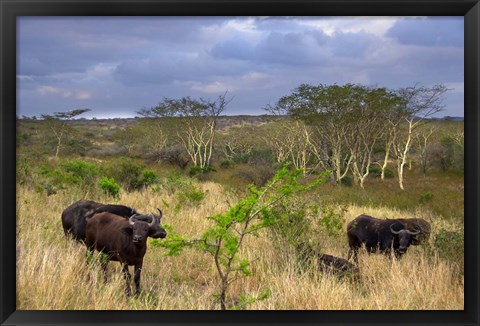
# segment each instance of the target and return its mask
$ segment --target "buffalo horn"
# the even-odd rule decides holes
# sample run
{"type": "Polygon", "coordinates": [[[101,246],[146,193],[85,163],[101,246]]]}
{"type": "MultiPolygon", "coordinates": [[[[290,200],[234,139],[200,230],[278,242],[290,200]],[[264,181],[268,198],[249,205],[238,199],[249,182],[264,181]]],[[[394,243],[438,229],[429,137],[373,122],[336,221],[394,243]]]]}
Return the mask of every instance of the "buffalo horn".
{"type": "Polygon", "coordinates": [[[163,215],[162,211],[158,208],[157,209],[159,212],[159,218],[160,220],[163,215]]]}
{"type": "Polygon", "coordinates": [[[132,215],[129,219],[129,223],[130,225],[134,225],[135,222],[133,221],[133,217],[136,215],[132,215]]]}
{"type": "Polygon", "coordinates": [[[150,214],[150,215],[152,219],[153,220],[149,223],[148,224],[149,227],[151,227],[155,224],[156,220],[156,218],[154,214],[150,214]]]}
{"type": "Polygon", "coordinates": [[[408,233],[412,235],[418,235],[421,231],[422,230],[412,231],[407,230],[408,233]]]}
{"type": "Polygon", "coordinates": [[[401,230],[397,231],[395,231],[392,227],[395,225],[393,224],[391,225],[390,226],[390,231],[394,234],[399,234],[401,230]]]}

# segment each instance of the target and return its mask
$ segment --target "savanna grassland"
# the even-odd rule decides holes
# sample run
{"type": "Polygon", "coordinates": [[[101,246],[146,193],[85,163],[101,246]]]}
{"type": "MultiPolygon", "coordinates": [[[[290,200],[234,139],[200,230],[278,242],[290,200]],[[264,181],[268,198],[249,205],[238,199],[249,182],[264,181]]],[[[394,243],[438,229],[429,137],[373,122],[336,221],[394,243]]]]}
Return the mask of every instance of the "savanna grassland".
{"type": "MultiPolygon", "coordinates": [[[[137,296],[126,296],[120,264],[111,261],[105,281],[98,261],[87,261],[85,246],[64,236],[60,217],[63,210],[73,202],[82,199],[127,205],[145,213],[154,212],[158,206],[165,213],[162,222],[168,232],[194,239],[213,226],[210,216],[223,214],[247,195],[247,184],[254,183],[260,188],[279,170],[263,148],[248,153],[254,158],[229,161],[220,158],[212,163],[212,169],[199,172],[141,153],[152,150],[137,141],[131,147],[125,146],[129,139],[123,133],[138,125],[134,119],[126,125],[97,121],[77,122],[76,136],[65,142],[59,157],[54,157],[56,142],[48,138],[48,128],[37,121],[20,121],[17,134],[17,310],[79,310],[83,309],[126,310],[218,309],[219,280],[214,260],[209,254],[193,248],[184,248],[179,255],[168,256],[161,242],[170,239],[149,239],[142,272],[142,292],[137,296]],[[119,185],[118,194],[108,181],[102,189],[98,181],[105,177],[119,185]]],[[[239,259],[249,260],[249,273],[242,274],[232,282],[227,293],[228,308],[272,310],[464,310],[464,262],[463,258],[464,208],[463,174],[453,157],[446,168],[432,157],[427,169],[422,169],[418,156],[412,156],[411,167],[405,171],[404,190],[399,188],[393,161],[389,166],[393,172],[391,176],[382,180],[372,175],[366,179],[363,189],[353,181],[336,184],[330,181],[297,195],[293,194],[288,208],[298,219],[262,229],[246,237],[238,254],[239,259]],[[428,242],[410,248],[400,261],[381,255],[359,254],[359,278],[321,273],[317,261],[300,259],[297,245],[306,243],[320,252],[347,258],[348,246],[345,229],[348,222],[363,213],[380,218],[416,217],[428,220],[433,228],[428,242]]],[[[258,134],[268,134],[269,123],[260,119],[256,121],[239,121],[236,128],[244,128],[245,138],[259,139],[258,134]]],[[[319,173],[309,173],[302,180],[315,180],[319,173]]],[[[463,124],[448,126],[449,130],[463,128],[463,124]]],[[[437,144],[443,145],[440,134],[437,144]]]]}

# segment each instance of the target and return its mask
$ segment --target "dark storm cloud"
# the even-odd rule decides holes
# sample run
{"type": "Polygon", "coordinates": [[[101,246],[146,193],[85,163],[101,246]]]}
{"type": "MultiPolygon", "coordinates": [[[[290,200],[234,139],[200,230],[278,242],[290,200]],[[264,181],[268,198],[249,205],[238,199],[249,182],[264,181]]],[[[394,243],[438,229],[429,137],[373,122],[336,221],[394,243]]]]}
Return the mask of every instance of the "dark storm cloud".
{"type": "Polygon", "coordinates": [[[297,65],[306,65],[318,63],[318,58],[312,54],[319,48],[315,47],[312,47],[302,33],[286,33],[272,32],[258,45],[257,50],[258,60],[266,62],[296,66],[297,65]]]}
{"type": "Polygon", "coordinates": [[[334,34],[329,43],[333,50],[333,54],[338,56],[360,58],[364,58],[367,53],[368,49],[373,46],[374,43],[380,43],[380,40],[376,37],[370,34],[363,32],[357,33],[338,33],[334,34]]]}
{"type": "Polygon", "coordinates": [[[41,75],[57,73],[86,71],[86,68],[99,62],[119,62],[133,58],[154,56],[164,48],[170,51],[188,44],[192,47],[203,42],[197,38],[196,32],[202,26],[208,26],[222,23],[219,19],[207,19],[203,20],[198,18],[176,19],[172,17],[144,18],[140,17],[124,18],[111,18],[107,17],[87,18],[24,17],[20,19],[18,45],[20,75],[41,75]]]}
{"type": "Polygon", "coordinates": [[[255,57],[256,50],[255,45],[251,42],[242,37],[234,36],[233,38],[221,43],[216,44],[213,48],[211,52],[212,56],[221,59],[226,59],[251,60],[255,57]]]}
{"type": "MultiPolygon", "coordinates": [[[[69,110],[73,107],[92,107],[91,116],[124,115],[128,113],[132,116],[141,108],[154,105],[164,97],[215,97],[227,90],[236,99],[229,105],[228,114],[239,114],[243,112],[263,114],[262,108],[290,92],[301,83],[358,83],[396,88],[420,83],[425,84],[449,83],[463,90],[463,28],[463,18],[441,18],[411,19],[395,18],[379,20],[375,18],[280,17],[76,17],[23,17],[19,19],[17,45],[18,64],[17,68],[18,108],[20,114],[33,115],[69,110]]],[[[463,91],[458,91],[448,101],[450,107],[461,107],[456,104],[463,91]]]]}
{"type": "Polygon", "coordinates": [[[280,64],[289,66],[320,65],[325,65],[334,62],[337,57],[352,57],[356,59],[364,58],[369,48],[374,46],[375,42],[380,42],[379,38],[365,32],[353,33],[349,33],[337,32],[330,36],[321,31],[308,29],[300,32],[294,32],[282,33],[277,31],[269,33],[256,43],[239,37],[234,37],[216,45],[211,52],[212,56],[219,59],[231,59],[244,60],[264,64],[280,64]]]}
{"type": "Polygon", "coordinates": [[[419,45],[424,46],[448,46],[463,47],[464,43],[464,39],[463,35],[464,25],[463,19],[440,17],[431,17],[427,19],[423,18],[400,20],[385,34],[403,44],[419,45]]]}

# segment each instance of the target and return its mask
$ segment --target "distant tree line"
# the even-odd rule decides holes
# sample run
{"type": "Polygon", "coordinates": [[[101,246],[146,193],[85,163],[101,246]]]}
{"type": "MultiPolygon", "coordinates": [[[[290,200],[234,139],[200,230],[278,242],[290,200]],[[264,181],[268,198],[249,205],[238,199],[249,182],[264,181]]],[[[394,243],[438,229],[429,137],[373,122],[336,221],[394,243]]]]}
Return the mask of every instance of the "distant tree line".
{"type": "MultiPolygon", "coordinates": [[[[436,121],[429,118],[443,109],[442,99],[447,89],[443,84],[430,87],[413,86],[396,90],[352,84],[340,85],[316,85],[302,84],[289,94],[282,97],[274,104],[264,108],[269,115],[268,122],[255,125],[241,125],[220,130],[218,122],[232,100],[226,91],[213,100],[200,98],[183,97],[178,99],[165,98],[153,107],[140,109],[137,113],[142,116],[133,124],[114,129],[107,128],[94,136],[90,130],[80,134],[69,121],[74,117],[90,109],[80,109],[49,116],[45,115],[34,123],[43,123],[43,128],[51,132],[43,135],[52,148],[55,158],[64,150],[67,155],[68,145],[84,141],[84,150],[76,150],[81,156],[124,155],[143,158],[153,162],[163,162],[177,166],[182,169],[188,167],[192,174],[209,172],[215,167],[226,168],[240,164],[238,173],[260,185],[275,173],[275,168],[288,162],[294,167],[303,170],[304,175],[332,170],[332,181],[339,184],[349,184],[353,182],[364,188],[366,179],[372,176],[383,179],[396,175],[400,189],[404,189],[404,175],[406,169],[410,169],[414,160],[424,175],[435,166],[445,172],[453,168],[463,172],[463,127],[458,129],[458,122],[436,121]],[[114,144],[108,148],[86,151],[95,141],[114,144]],[[394,167],[395,173],[389,168],[394,167]]],[[[17,146],[29,145],[31,135],[22,130],[17,133],[17,146]]]]}
{"type": "Polygon", "coordinates": [[[436,85],[430,88],[414,86],[393,91],[383,88],[349,84],[343,86],[333,85],[321,85],[315,86],[304,84],[294,90],[292,94],[280,98],[276,104],[266,108],[270,113],[285,114],[305,124],[296,134],[303,138],[302,144],[310,147],[292,146],[290,141],[280,142],[283,146],[290,143],[291,158],[299,154],[292,151],[300,150],[305,158],[308,150],[316,163],[332,170],[336,181],[340,183],[350,170],[356,180],[363,189],[365,179],[369,174],[375,148],[383,146],[385,154],[381,168],[381,178],[384,179],[387,166],[392,155],[395,161],[400,189],[404,189],[403,180],[405,166],[408,162],[410,151],[418,128],[427,122],[427,118],[443,109],[442,98],[447,89],[444,85],[436,85]]]}

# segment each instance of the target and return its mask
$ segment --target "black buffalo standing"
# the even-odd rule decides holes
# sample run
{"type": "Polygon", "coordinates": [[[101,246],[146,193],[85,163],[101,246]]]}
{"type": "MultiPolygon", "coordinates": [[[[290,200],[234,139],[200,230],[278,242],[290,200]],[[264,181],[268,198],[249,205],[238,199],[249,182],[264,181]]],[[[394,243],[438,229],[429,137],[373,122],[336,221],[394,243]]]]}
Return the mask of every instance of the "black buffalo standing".
{"type": "MultiPolygon", "coordinates": [[[[105,274],[108,261],[119,261],[123,266],[123,271],[126,281],[126,292],[130,295],[130,287],[131,275],[128,269],[130,265],[134,265],[134,274],[135,292],[137,295],[140,291],[140,279],[143,260],[147,247],[147,238],[157,231],[154,225],[159,224],[158,216],[152,215],[152,222],[138,221],[134,220],[133,216],[127,219],[108,212],[102,212],[94,215],[88,219],[86,226],[86,245],[90,251],[97,250],[107,255],[107,260],[102,263],[105,274]]],[[[164,230],[158,237],[164,238],[167,232],[164,230]]]]}
{"type": "MultiPolygon", "coordinates": [[[[83,200],[79,200],[66,208],[62,213],[61,219],[64,231],[66,235],[70,235],[76,240],[84,242],[86,237],[86,224],[88,219],[97,213],[108,212],[127,219],[134,215],[136,220],[149,221],[152,219],[152,214],[146,215],[139,214],[135,209],[127,206],[121,205],[104,204],[93,201],[83,200]]],[[[160,238],[162,234],[165,230],[157,223],[152,227],[156,230],[150,236],[153,238],[160,238]]],[[[158,208],[160,215],[155,215],[159,222],[162,216],[162,212],[158,208]]]]}
{"type": "Polygon", "coordinates": [[[362,214],[347,224],[347,232],[349,245],[350,249],[348,255],[349,260],[353,253],[355,261],[358,261],[357,254],[362,245],[365,245],[367,252],[372,253],[378,251],[389,255],[392,251],[398,259],[404,254],[412,243],[415,235],[419,235],[421,231],[417,229],[413,231],[409,230],[402,222],[397,219],[391,219],[383,220],[362,214]]]}

